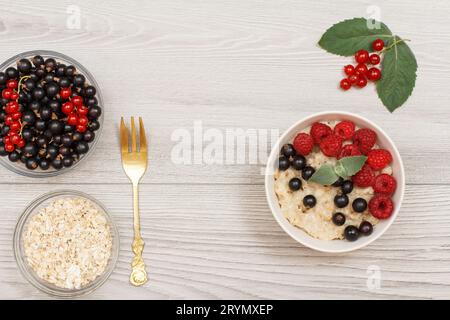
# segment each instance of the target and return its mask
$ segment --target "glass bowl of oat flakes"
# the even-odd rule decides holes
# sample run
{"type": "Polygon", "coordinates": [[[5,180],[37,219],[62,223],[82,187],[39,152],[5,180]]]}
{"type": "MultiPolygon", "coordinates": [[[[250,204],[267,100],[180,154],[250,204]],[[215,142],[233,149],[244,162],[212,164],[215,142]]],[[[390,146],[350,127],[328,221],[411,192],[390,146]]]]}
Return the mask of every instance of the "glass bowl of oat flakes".
{"type": "Polygon", "coordinates": [[[117,260],[119,249],[119,236],[116,226],[102,204],[87,194],[77,191],[62,190],[45,194],[39,197],[29,204],[19,219],[14,234],[14,252],[18,267],[28,281],[37,288],[46,293],[61,298],[72,298],[90,293],[101,286],[108,279],[114,268],[117,260]]]}

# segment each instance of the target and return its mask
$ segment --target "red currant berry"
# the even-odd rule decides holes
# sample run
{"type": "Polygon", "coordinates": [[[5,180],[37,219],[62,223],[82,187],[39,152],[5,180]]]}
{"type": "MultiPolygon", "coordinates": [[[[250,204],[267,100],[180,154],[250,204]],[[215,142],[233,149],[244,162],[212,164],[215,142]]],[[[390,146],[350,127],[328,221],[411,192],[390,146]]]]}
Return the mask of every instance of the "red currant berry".
{"type": "Polygon", "coordinates": [[[72,126],[77,124],[78,120],[78,118],[76,114],[74,113],[70,113],[72,114],[69,114],[66,122],[68,123],[66,124],[72,125],[72,126]]]}
{"type": "Polygon", "coordinates": [[[71,93],[71,88],[69,87],[65,87],[67,88],[62,88],[60,91],[60,95],[61,99],[68,99],[70,96],[72,92],[71,93]]]}
{"type": "Polygon", "coordinates": [[[11,139],[10,140],[12,144],[17,145],[21,138],[20,137],[17,133],[16,135],[11,136],[11,139]]]}
{"type": "Polygon", "coordinates": [[[11,80],[8,80],[6,84],[8,88],[14,89],[17,88],[18,84],[17,80],[13,79],[9,79],[11,80]]]}
{"type": "Polygon", "coordinates": [[[358,75],[363,76],[365,76],[368,70],[367,65],[363,63],[359,63],[356,67],[355,69],[358,75]]]}
{"type": "Polygon", "coordinates": [[[5,123],[8,127],[9,126],[13,123],[14,120],[11,115],[7,115],[5,118],[5,123]]]}
{"type": "Polygon", "coordinates": [[[7,88],[2,91],[2,97],[5,99],[9,99],[7,100],[11,99],[11,95],[13,92],[13,90],[9,88],[7,88]]]}
{"type": "Polygon", "coordinates": [[[82,106],[83,102],[83,98],[80,96],[75,96],[71,99],[71,103],[72,102],[74,106],[78,107],[82,106]]]}
{"type": "Polygon", "coordinates": [[[355,69],[353,65],[347,65],[345,66],[344,67],[344,72],[346,75],[350,75],[354,73],[355,71],[355,69]]]}
{"type": "Polygon", "coordinates": [[[13,120],[17,120],[21,119],[22,115],[22,113],[20,112],[16,112],[11,115],[13,119],[13,120]]]}
{"type": "Polygon", "coordinates": [[[351,85],[350,81],[349,80],[345,78],[340,81],[340,86],[343,90],[347,90],[350,89],[351,85]]]}
{"type": "Polygon", "coordinates": [[[11,94],[10,99],[15,101],[16,100],[19,98],[19,94],[17,92],[13,91],[11,94]]]}
{"type": "Polygon", "coordinates": [[[375,53],[369,56],[369,60],[372,65],[376,65],[380,63],[381,60],[379,55],[375,53]]]}
{"type": "Polygon", "coordinates": [[[348,80],[352,86],[353,85],[357,83],[355,82],[357,82],[359,77],[357,76],[359,75],[354,74],[352,76],[351,74],[348,78],[348,80]]]}
{"type": "Polygon", "coordinates": [[[2,140],[4,144],[6,144],[11,143],[11,139],[10,136],[4,136],[2,140]]]}
{"type": "Polygon", "coordinates": [[[15,101],[11,101],[13,102],[8,103],[5,109],[5,110],[8,114],[12,114],[18,112],[20,108],[17,102],[15,101]]]}
{"type": "Polygon", "coordinates": [[[363,76],[359,76],[359,78],[356,84],[359,88],[362,88],[366,86],[367,84],[367,79],[363,76]]]}
{"type": "Polygon", "coordinates": [[[19,121],[14,121],[10,124],[9,128],[10,126],[10,130],[17,131],[19,131],[21,129],[21,125],[19,121]]]}
{"type": "Polygon", "coordinates": [[[87,115],[89,111],[88,107],[84,106],[81,106],[77,108],[77,113],[81,116],[85,116],[87,115]]]}
{"type": "Polygon", "coordinates": [[[8,152],[13,152],[15,148],[13,144],[11,143],[5,143],[5,150],[8,152]]]}
{"type": "Polygon", "coordinates": [[[87,127],[82,125],[77,125],[76,128],[77,131],[81,133],[84,133],[87,129],[87,127]]]}
{"type": "Polygon", "coordinates": [[[372,44],[372,46],[373,50],[377,51],[381,51],[384,47],[384,43],[383,40],[379,39],[376,39],[372,44]]]}
{"type": "Polygon", "coordinates": [[[23,148],[25,146],[25,142],[24,139],[20,138],[20,139],[16,145],[18,146],[16,147],[23,148]]]}
{"type": "Polygon", "coordinates": [[[360,50],[355,54],[355,58],[356,62],[361,63],[365,63],[367,62],[369,58],[369,54],[368,51],[364,50],[360,50]]]}
{"type": "Polygon", "coordinates": [[[87,117],[85,116],[80,116],[78,119],[77,125],[78,123],[78,125],[87,126],[88,122],[89,122],[87,117]]]}
{"type": "Polygon", "coordinates": [[[381,77],[381,72],[378,68],[374,67],[373,67],[369,69],[367,73],[367,78],[372,81],[376,81],[380,79],[381,77]]]}
{"type": "Polygon", "coordinates": [[[68,101],[69,102],[66,102],[62,105],[61,110],[63,113],[68,115],[74,110],[74,106],[72,102],[68,101]]]}

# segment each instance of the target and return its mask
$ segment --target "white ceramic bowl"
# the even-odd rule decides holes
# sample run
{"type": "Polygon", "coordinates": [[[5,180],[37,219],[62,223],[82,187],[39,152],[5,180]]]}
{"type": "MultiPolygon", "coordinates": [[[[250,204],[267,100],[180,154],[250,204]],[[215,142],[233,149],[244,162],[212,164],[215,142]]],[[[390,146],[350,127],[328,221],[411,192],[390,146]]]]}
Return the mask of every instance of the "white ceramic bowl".
{"type": "Polygon", "coordinates": [[[265,181],[265,185],[267,201],[276,220],[285,232],[298,242],[312,249],[324,252],[336,253],[349,252],[364,247],[377,239],[388,229],[395,219],[398,214],[403,199],[405,187],[405,177],[403,164],[399,152],[392,141],[380,127],[365,118],[351,113],[336,111],[330,111],[328,112],[316,113],[298,122],[289,128],[280,138],[272,150],[267,163],[265,181]],[[354,122],[357,126],[372,129],[377,133],[378,137],[377,144],[382,148],[389,150],[393,157],[392,167],[394,176],[397,181],[397,188],[395,193],[392,198],[394,202],[394,211],[390,219],[382,220],[375,226],[372,235],[365,237],[360,237],[357,241],[353,242],[342,240],[326,241],[313,238],[301,229],[294,226],[285,218],[280,208],[274,189],[274,179],[273,174],[277,168],[279,154],[281,146],[287,143],[291,143],[296,134],[313,123],[319,121],[325,121],[328,120],[349,120],[354,122]]]}

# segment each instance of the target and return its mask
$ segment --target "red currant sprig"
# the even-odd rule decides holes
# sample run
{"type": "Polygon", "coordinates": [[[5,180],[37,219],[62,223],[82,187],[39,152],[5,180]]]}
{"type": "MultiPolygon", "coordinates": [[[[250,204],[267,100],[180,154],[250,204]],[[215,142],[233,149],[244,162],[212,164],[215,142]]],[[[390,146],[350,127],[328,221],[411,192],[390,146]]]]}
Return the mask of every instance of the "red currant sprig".
{"type": "Polygon", "coordinates": [[[62,88],[60,92],[60,98],[67,100],[61,107],[62,112],[67,115],[66,123],[69,125],[74,126],[78,132],[82,133],[86,132],[89,121],[87,116],[89,109],[83,105],[83,97],[76,95],[71,98],[70,97],[72,93],[70,88],[62,88]]]}
{"type": "Polygon", "coordinates": [[[380,54],[384,47],[384,42],[380,39],[376,39],[372,44],[372,48],[380,53],[374,53],[370,54],[367,50],[362,49],[357,51],[354,57],[357,64],[356,66],[350,65],[344,66],[344,72],[348,78],[345,78],[340,81],[340,85],[341,89],[345,90],[349,90],[351,86],[355,86],[359,88],[362,88],[366,86],[368,82],[368,80],[373,82],[378,81],[381,77],[381,72],[378,68],[373,66],[380,64],[381,60],[380,54]]]}
{"type": "Polygon", "coordinates": [[[5,117],[5,123],[9,128],[8,134],[2,140],[5,145],[5,150],[8,152],[13,152],[16,147],[22,148],[25,144],[24,140],[21,136],[23,125],[21,121],[22,115],[18,101],[19,97],[20,89],[21,84],[23,80],[29,78],[28,76],[20,78],[19,82],[15,79],[11,79],[7,81],[6,87],[2,92],[2,98],[9,100],[5,107],[6,116],[5,117]]]}

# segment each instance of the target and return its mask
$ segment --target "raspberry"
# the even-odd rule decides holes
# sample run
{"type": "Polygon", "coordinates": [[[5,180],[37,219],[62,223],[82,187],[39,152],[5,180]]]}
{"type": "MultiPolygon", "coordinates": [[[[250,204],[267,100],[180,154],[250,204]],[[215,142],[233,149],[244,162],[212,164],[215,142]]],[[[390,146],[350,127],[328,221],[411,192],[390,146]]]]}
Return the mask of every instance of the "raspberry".
{"type": "Polygon", "coordinates": [[[319,144],[326,137],[332,133],[332,129],[327,125],[322,123],[317,122],[311,125],[310,134],[311,135],[314,141],[314,143],[319,144]]]}
{"type": "Polygon", "coordinates": [[[375,176],[375,175],[371,167],[366,164],[365,164],[360,171],[353,176],[352,179],[353,182],[356,186],[364,188],[372,186],[375,176]]]}
{"type": "Polygon", "coordinates": [[[338,135],[334,134],[331,134],[326,137],[320,142],[320,148],[323,154],[329,157],[337,157],[341,150],[343,141],[342,137],[338,135]]]}
{"type": "Polygon", "coordinates": [[[379,174],[375,179],[373,184],[373,188],[376,193],[384,194],[386,195],[390,195],[394,193],[397,185],[396,181],[391,175],[387,174],[379,174]]]}
{"type": "Polygon", "coordinates": [[[373,149],[375,150],[370,150],[368,154],[367,163],[375,170],[380,170],[384,168],[391,163],[392,159],[390,152],[384,149],[373,149]]]}
{"type": "Polygon", "coordinates": [[[353,122],[349,121],[343,121],[339,123],[334,127],[334,132],[335,134],[340,136],[345,140],[351,139],[353,135],[355,130],[355,126],[353,122]]]}
{"type": "Polygon", "coordinates": [[[367,154],[372,148],[375,144],[377,139],[377,136],[375,132],[369,129],[364,128],[356,131],[353,136],[353,141],[355,145],[359,148],[362,154],[367,155],[367,154]]]}
{"type": "Polygon", "coordinates": [[[386,219],[390,217],[393,211],[394,207],[393,201],[387,196],[383,195],[375,195],[369,202],[369,210],[371,214],[375,217],[379,219],[386,219]]]}
{"type": "Polygon", "coordinates": [[[343,146],[337,158],[340,159],[344,157],[355,156],[361,155],[361,152],[357,146],[353,144],[348,144],[343,146]]]}
{"type": "Polygon", "coordinates": [[[299,133],[295,138],[293,144],[295,151],[300,154],[304,156],[308,155],[312,151],[314,143],[313,140],[309,134],[305,133],[299,133]]]}

